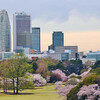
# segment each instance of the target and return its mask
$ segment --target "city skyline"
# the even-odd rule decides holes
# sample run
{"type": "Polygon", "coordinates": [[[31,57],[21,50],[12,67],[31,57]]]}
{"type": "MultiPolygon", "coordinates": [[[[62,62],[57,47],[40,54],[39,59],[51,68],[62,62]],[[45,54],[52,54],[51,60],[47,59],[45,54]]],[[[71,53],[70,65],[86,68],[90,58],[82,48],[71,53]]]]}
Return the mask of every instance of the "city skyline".
{"type": "Polygon", "coordinates": [[[11,27],[12,29],[12,18],[14,13],[18,11],[18,12],[22,12],[23,11],[30,14],[32,17],[32,26],[35,27],[37,26],[41,28],[41,46],[42,51],[45,50],[47,50],[49,44],[50,45],[52,42],[52,32],[55,31],[61,31],[63,32],[65,36],[65,40],[64,44],[67,45],[78,45],[79,47],[79,51],[98,50],[100,50],[99,46],[100,28],[100,15],[99,11],[100,9],[99,5],[100,1],[98,0],[76,0],[59,0],[59,2],[56,1],[58,0],[41,0],[43,1],[37,0],[38,1],[32,0],[25,0],[27,1],[21,0],[22,1],[16,0],[9,0],[9,5],[5,5],[6,2],[7,4],[6,0],[0,0],[0,10],[4,9],[7,10],[8,13],[10,17],[11,27]],[[45,37],[48,38],[45,44],[43,41],[45,37]],[[10,9],[11,5],[13,9],[10,9]],[[24,1],[24,5],[22,5],[23,3],[24,1]]]}

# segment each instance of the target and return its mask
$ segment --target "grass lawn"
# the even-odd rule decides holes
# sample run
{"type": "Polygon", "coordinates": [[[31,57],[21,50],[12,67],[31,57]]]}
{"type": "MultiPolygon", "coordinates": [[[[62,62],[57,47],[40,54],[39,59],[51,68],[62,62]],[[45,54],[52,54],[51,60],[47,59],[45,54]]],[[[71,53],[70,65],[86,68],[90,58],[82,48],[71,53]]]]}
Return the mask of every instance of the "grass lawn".
{"type": "Polygon", "coordinates": [[[53,85],[47,85],[49,86],[39,87],[38,87],[32,90],[25,90],[21,92],[20,92],[21,94],[22,92],[23,94],[15,95],[14,95],[0,94],[0,100],[62,100],[62,98],[59,98],[59,97],[55,90],[54,89],[55,86],[53,85]],[[27,93],[33,93],[31,94],[30,94],[27,93]],[[26,93],[28,94],[24,94],[25,93],[26,93]]]}

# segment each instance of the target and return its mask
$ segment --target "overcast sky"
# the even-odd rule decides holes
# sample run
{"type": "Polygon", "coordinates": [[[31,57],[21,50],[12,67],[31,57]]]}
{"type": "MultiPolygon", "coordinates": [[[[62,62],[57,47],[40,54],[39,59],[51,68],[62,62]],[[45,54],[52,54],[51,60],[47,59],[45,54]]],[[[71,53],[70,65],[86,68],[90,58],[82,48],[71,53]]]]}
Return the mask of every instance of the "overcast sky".
{"type": "MultiPolygon", "coordinates": [[[[11,22],[12,24],[13,17],[12,17],[15,12],[21,12],[23,11],[31,15],[32,19],[32,26],[40,26],[41,28],[42,33],[47,34],[49,34],[56,30],[58,31],[60,30],[64,32],[65,34],[68,33],[76,33],[76,34],[80,32],[80,34],[85,32],[86,34],[86,31],[89,36],[91,33],[92,32],[97,33],[95,32],[100,31],[100,0],[0,0],[0,10],[4,9],[7,10],[10,17],[11,22]]],[[[50,44],[52,42],[50,42],[46,44],[50,44]]],[[[74,42],[73,43],[74,45],[74,42]]]]}

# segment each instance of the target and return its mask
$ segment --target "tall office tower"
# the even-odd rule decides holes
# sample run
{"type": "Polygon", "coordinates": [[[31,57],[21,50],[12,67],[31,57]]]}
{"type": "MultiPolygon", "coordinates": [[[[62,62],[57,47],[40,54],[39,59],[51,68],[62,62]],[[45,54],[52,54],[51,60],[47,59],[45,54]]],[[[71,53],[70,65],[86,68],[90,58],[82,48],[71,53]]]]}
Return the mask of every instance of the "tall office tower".
{"type": "Polygon", "coordinates": [[[25,41],[22,39],[26,39],[21,37],[23,36],[26,37],[28,33],[29,34],[30,34],[31,26],[31,16],[23,12],[20,13],[15,13],[13,17],[13,50],[16,50],[18,46],[19,47],[27,47],[27,46],[26,44],[22,45],[24,44],[20,42],[25,41]],[[20,40],[22,41],[19,41],[20,40]]]}
{"type": "Polygon", "coordinates": [[[40,28],[38,27],[33,27],[32,30],[32,49],[34,49],[36,51],[40,52],[40,28]]]}
{"type": "Polygon", "coordinates": [[[55,48],[60,46],[64,46],[64,36],[62,32],[60,31],[56,31],[58,32],[53,32],[53,50],[55,50],[55,48]]]}
{"type": "Polygon", "coordinates": [[[1,11],[0,12],[0,52],[10,52],[11,50],[11,34],[10,27],[10,23],[7,11],[3,10],[1,11]]]}

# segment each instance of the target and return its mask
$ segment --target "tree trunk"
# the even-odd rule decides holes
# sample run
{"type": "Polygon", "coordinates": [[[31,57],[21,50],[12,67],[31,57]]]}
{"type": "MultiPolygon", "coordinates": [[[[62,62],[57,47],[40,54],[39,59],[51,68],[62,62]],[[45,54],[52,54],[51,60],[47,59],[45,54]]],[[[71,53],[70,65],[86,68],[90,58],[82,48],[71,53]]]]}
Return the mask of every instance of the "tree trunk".
{"type": "Polygon", "coordinates": [[[5,78],[3,78],[3,89],[4,93],[6,93],[5,86],[6,85],[5,82],[5,78]]]}
{"type": "Polygon", "coordinates": [[[17,82],[16,83],[17,85],[16,90],[16,94],[18,94],[18,88],[19,82],[19,78],[17,76],[17,82]]]}
{"type": "Polygon", "coordinates": [[[14,79],[12,79],[13,81],[13,94],[15,94],[15,83],[14,79]]]}

